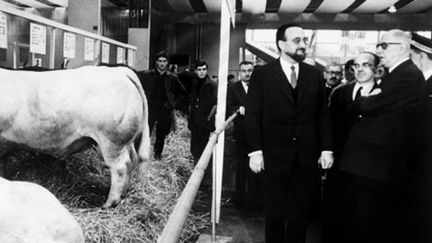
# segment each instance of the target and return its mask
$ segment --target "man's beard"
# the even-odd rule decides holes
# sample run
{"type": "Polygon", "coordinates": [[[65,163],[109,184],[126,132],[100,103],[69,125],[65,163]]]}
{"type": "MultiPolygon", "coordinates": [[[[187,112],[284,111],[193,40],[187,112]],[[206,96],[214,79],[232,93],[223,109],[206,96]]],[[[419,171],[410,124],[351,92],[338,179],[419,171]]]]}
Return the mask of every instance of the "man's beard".
{"type": "Polygon", "coordinates": [[[303,48],[300,48],[296,49],[296,50],[294,54],[287,53],[292,59],[298,62],[302,62],[306,57],[306,50],[303,48]]]}

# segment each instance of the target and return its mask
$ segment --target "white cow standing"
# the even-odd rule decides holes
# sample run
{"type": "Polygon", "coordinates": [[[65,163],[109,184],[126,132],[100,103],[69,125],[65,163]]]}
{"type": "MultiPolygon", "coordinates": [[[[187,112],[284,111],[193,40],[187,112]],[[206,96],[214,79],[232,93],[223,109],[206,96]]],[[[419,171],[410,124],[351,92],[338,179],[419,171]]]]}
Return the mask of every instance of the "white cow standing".
{"type": "Polygon", "coordinates": [[[0,177],[0,242],[9,243],[84,243],[84,237],[80,225],[64,206],[59,202],[57,198],[44,188],[36,184],[27,182],[12,182],[0,177]]]}
{"type": "Polygon", "coordinates": [[[106,165],[110,168],[111,178],[111,186],[108,198],[103,207],[115,206],[119,201],[129,179],[128,168],[132,162],[138,161],[142,180],[150,154],[150,140],[149,135],[147,101],[142,87],[136,74],[130,69],[126,67],[102,67],[86,66],[75,69],[43,72],[19,71],[0,69],[0,157],[15,149],[28,149],[53,155],[62,158],[79,151],[93,143],[97,143],[106,165]]]}

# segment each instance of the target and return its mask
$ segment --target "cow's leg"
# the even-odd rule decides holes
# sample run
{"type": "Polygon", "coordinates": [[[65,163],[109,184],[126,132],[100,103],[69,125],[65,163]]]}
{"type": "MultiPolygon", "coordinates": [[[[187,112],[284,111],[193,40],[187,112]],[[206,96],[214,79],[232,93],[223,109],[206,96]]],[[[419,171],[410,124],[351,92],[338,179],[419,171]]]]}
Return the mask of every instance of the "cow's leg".
{"type": "Polygon", "coordinates": [[[128,171],[128,167],[131,161],[129,150],[131,145],[120,148],[116,145],[106,146],[100,145],[101,149],[106,165],[109,167],[111,176],[111,185],[110,190],[107,201],[103,206],[105,208],[116,206],[120,202],[121,196],[126,187],[128,183],[129,176],[128,171]]]}
{"type": "Polygon", "coordinates": [[[5,161],[2,159],[0,159],[0,177],[3,177],[4,179],[5,175],[5,163],[4,165],[5,161]]]}

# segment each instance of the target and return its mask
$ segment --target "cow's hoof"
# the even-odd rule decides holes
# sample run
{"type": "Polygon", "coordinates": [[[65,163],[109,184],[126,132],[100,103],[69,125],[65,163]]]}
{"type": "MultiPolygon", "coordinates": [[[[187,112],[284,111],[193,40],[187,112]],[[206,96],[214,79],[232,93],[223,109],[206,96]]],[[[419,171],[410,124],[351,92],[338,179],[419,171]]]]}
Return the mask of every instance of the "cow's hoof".
{"type": "Polygon", "coordinates": [[[117,206],[119,204],[120,200],[114,200],[110,201],[107,201],[102,207],[105,209],[113,208],[117,206]]]}

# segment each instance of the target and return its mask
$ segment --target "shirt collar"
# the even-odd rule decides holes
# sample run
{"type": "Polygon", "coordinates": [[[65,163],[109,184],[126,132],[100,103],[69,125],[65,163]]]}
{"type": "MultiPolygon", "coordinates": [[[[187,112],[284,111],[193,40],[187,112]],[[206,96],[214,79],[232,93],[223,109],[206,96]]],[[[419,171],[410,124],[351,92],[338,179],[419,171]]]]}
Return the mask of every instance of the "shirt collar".
{"type": "Polygon", "coordinates": [[[397,67],[402,63],[408,60],[409,60],[408,56],[407,58],[401,60],[397,62],[392,66],[389,68],[389,73],[390,73],[397,67]]]}
{"type": "Polygon", "coordinates": [[[362,93],[370,93],[372,89],[374,86],[374,81],[370,82],[362,83],[356,82],[353,89],[352,97],[353,101],[357,92],[360,87],[362,87],[362,93]]]}
{"type": "Polygon", "coordinates": [[[424,71],[423,74],[425,78],[425,80],[428,80],[432,75],[432,69],[431,69],[424,71]]]}
{"type": "Polygon", "coordinates": [[[290,63],[282,58],[279,58],[282,69],[286,76],[289,81],[290,81],[289,79],[292,71],[291,68],[291,66],[294,66],[296,74],[297,78],[298,77],[299,71],[299,64],[298,62],[294,63],[290,63]]]}
{"type": "Polygon", "coordinates": [[[241,81],[243,87],[247,94],[248,88],[248,83],[247,83],[243,81],[241,81]]]}

